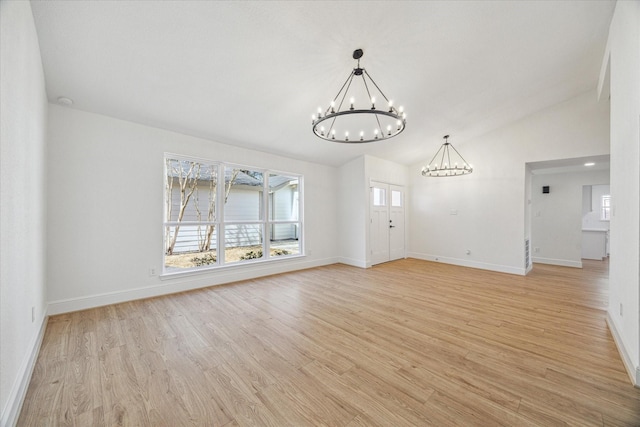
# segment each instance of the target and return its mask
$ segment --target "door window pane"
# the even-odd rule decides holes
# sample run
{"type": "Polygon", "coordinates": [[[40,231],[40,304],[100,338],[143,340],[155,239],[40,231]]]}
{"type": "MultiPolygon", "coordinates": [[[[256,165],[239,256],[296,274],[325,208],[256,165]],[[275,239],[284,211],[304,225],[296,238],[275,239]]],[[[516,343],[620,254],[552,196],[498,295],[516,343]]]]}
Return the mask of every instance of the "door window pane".
{"type": "Polygon", "coordinates": [[[386,190],[381,188],[378,188],[374,187],[373,190],[373,205],[376,206],[386,206],[386,190]]]}
{"type": "Polygon", "coordinates": [[[391,206],[394,207],[402,207],[402,192],[394,190],[392,190],[391,193],[391,206]]]}

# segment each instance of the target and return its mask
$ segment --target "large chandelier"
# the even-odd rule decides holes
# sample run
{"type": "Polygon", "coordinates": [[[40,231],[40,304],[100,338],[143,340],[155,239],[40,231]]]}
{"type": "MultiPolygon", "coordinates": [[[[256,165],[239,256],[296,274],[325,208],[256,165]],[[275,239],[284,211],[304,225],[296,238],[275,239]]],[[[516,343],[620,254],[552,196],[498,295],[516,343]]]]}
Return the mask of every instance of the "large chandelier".
{"type": "Polygon", "coordinates": [[[473,168],[464,159],[448,140],[449,136],[448,134],[443,137],[445,141],[429,163],[422,168],[422,175],[426,177],[443,177],[463,175],[473,173],[473,168]]]}
{"type": "Polygon", "coordinates": [[[312,128],[315,135],[326,140],[344,143],[367,143],[390,138],[396,136],[404,130],[406,122],[406,116],[401,105],[398,109],[393,105],[393,101],[387,98],[365,69],[360,67],[360,59],[363,55],[363,49],[358,49],[353,52],[353,57],[357,62],[357,66],[352,71],[338,93],[327,108],[318,107],[317,113],[312,116],[312,128]]]}

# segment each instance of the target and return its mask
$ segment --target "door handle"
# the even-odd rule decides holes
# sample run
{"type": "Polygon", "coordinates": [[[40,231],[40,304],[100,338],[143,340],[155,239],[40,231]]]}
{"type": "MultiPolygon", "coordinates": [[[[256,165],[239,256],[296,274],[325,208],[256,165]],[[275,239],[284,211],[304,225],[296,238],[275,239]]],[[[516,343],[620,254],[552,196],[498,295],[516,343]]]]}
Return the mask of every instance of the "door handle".
{"type": "Polygon", "coordinates": [[[389,228],[395,228],[395,226],[391,225],[390,224],[389,228]]]}

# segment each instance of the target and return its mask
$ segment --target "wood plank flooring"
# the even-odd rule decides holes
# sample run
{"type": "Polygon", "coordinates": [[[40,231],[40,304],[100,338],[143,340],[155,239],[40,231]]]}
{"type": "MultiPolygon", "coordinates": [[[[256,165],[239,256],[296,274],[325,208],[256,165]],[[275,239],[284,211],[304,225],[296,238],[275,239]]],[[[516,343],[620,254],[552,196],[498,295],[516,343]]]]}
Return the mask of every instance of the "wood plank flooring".
{"type": "Polygon", "coordinates": [[[562,425],[597,426],[640,426],[640,391],[632,386],[605,322],[608,279],[607,263],[586,261],[583,269],[539,265],[525,277],[409,259],[379,265],[366,270],[339,264],[194,291],[51,317],[18,425],[22,426],[450,426],[539,426],[562,425]]]}

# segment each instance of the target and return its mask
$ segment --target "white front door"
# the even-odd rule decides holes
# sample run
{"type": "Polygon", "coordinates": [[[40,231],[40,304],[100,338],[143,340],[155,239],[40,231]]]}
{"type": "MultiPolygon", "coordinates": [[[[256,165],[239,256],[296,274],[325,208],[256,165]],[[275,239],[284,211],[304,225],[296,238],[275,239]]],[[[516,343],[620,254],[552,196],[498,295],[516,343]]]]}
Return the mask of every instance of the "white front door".
{"type": "Polygon", "coordinates": [[[370,240],[372,265],[397,259],[404,258],[405,254],[404,205],[404,194],[403,187],[372,181],[370,192],[371,201],[370,206],[370,240]]]}
{"type": "Polygon", "coordinates": [[[390,208],[389,223],[390,228],[389,230],[390,260],[400,259],[405,257],[405,230],[404,195],[403,187],[393,185],[389,185],[390,189],[389,210],[390,208]]]}

